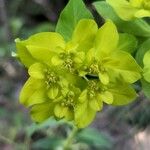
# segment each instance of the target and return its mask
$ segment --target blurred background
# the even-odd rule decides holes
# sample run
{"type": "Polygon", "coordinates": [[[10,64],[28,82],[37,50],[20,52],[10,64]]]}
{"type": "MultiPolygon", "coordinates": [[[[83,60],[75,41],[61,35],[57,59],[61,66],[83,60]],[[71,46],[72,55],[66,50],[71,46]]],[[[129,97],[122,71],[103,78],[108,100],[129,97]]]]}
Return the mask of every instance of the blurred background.
{"type": "MultiPolygon", "coordinates": [[[[22,40],[35,33],[45,31],[54,31],[57,20],[61,11],[67,3],[67,0],[0,0],[0,150],[61,150],[61,146],[63,141],[70,132],[71,126],[64,121],[57,122],[53,119],[49,119],[41,124],[36,124],[31,121],[28,111],[18,103],[18,96],[21,88],[28,76],[26,70],[17,60],[14,56],[15,54],[15,46],[14,39],[18,37],[22,40]]],[[[118,107],[105,106],[103,111],[97,114],[95,121],[89,127],[78,132],[74,139],[74,144],[71,149],[74,150],[150,150],[150,100],[145,98],[141,91],[137,100],[128,106],[118,107]]],[[[94,12],[95,16],[98,17],[91,4],[95,0],[85,0],[86,5],[94,12]]]]}

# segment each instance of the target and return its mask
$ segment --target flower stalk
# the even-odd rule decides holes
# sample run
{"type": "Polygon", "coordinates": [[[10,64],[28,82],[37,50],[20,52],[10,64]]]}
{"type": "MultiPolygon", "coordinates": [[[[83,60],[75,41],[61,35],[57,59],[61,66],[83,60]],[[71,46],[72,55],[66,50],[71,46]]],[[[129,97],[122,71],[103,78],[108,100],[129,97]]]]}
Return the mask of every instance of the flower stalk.
{"type": "Polygon", "coordinates": [[[71,132],[68,137],[65,141],[64,143],[64,147],[63,150],[69,150],[73,142],[75,136],[78,130],[78,128],[74,126],[71,132]]]}

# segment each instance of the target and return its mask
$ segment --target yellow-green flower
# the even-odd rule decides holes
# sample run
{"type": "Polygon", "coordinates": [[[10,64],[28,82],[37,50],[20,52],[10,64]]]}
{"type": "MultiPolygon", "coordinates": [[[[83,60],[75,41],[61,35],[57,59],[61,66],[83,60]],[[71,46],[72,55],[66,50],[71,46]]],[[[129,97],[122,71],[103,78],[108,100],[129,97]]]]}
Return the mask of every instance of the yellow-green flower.
{"type": "Polygon", "coordinates": [[[48,117],[53,117],[57,119],[66,119],[68,121],[72,121],[74,120],[75,112],[75,110],[74,112],[76,106],[78,97],[80,93],[80,89],[69,85],[71,87],[65,87],[61,89],[61,93],[60,97],[56,98],[53,102],[51,100],[41,103],[37,104],[32,106],[31,111],[31,115],[34,121],[38,122],[42,122],[44,120],[50,118],[48,117]]]}
{"type": "Polygon", "coordinates": [[[125,105],[133,101],[136,97],[136,93],[134,89],[129,85],[128,84],[118,80],[117,83],[117,84],[112,82],[107,85],[103,85],[102,83],[97,80],[89,80],[87,86],[88,87],[84,90],[82,92],[79,97],[74,111],[75,111],[75,122],[78,127],[82,128],[86,126],[91,123],[94,118],[95,118],[96,112],[100,111],[103,107],[103,103],[105,103],[111,105],[125,105]]]}
{"type": "Polygon", "coordinates": [[[62,94],[59,98],[55,100],[56,104],[55,108],[54,109],[54,113],[57,118],[62,119],[60,118],[65,118],[67,120],[74,120],[75,112],[75,110],[74,112],[77,102],[80,92],[80,89],[70,85],[70,86],[71,87],[63,88],[61,92],[62,92],[62,94]]]}
{"type": "Polygon", "coordinates": [[[97,111],[101,110],[103,106],[103,103],[114,105],[123,105],[127,104],[135,99],[136,95],[135,91],[131,86],[131,84],[137,81],[141,77],[140,73],[141,69],[132,56],[128,53],[117,49],[119,37],[117,30],[112,21],[107,21],[99,30],[95,21],[91,19],[81,19],[78,23],[69,42],[66,42],[60,34],[52,32],[45,32],[33,35],[25,41],[16,40],[17,50],[18,57],[24,65],[28,68],[29,78],[21,91],[20,98],[20,102],[31,109],[31,116],[34,121],[41,122],[50,117],[53,117],[57,119],[65,118],[66,120],[73,121],[79,128],[83,128],[91,123],[95,116],[97,111]]]}
{"type": "Polygon", "coordinates": [[[120,18],[127,21],[131,20],[135,18],[137,18],[150,17],[150,0],[106,0],[114,9],[120,18]]]}
{"type": "Polygon", "coordinates": [[[64,38],[63,40],[62,36],[57,33],[51,32],[44,32],[40,33],[33,35],[26,40],[21,41],[20,39],[17,39],[15,40],[16,44],[17,52],[18,57],[23,64],[27,67],[29,67],[36,62],[42,61],[44,63],[48,65],[51,65],[52,52],[56,50],[57,47],[62,47],[62,49],[65,45],[64,38]]]}
{"type": "Polygon", "coordinates": [[[79,85],[74,82],[78,81],[84,85],[83,79],[77,77],[62,71],[56,67],[51,66],[51,67],[46,65],[42,63],[34,63],[34,64],[30,66],[28,71],[30,76],[30,77],[25,84],[21,91],[20,96],[20,102],[26,106],[27,107],[31,107],[31,115],[33,119],[37,122],[40,122],[52,116],[58,119],[60,119],[64,118],[69,121],[74,119],[74,107],[76,106],[76,102],[80,93],[80,88],[77,88],[72,85],[79,85]],[[41,109],[36,109],[40,107],[41,105],[41,109]]]}
{"type": "MultiPolygon", "coordinates": [[[[49,118],[49,117],[53,117],[57,119],[63,119],[63,118],[69,121],[74,121],[75,115],[75,110],[78,100],[78,98],[81,92],[81,87],[78,88],[73,85],[76,85],[76,86],[81,83],[83,86],[85,81],[83,81],[83,79],[74,78],[77,79],[73,81],[78,82],[76,81],[80,82],[76,84],[76,83],[73,84],[70,80],[70,83],[67,75],[66,77],[68,82],[64,81],[63,83],[60,83],[60,90],[56,97],[55,91],[53,95],[52,92],[50,93],[50,97],[45,90],[45,87],[40,88],[36,89],[36,92],[39,92],[39,95],[37,95],[31,105],[31,100],[30,96],[33,95],[30,93],[24,90],[28,90],[32,89],[32,93],[34,88],[33,89],[34,84],[39,83],[37,80],[31,83],[29,79],[22,90],[20,99],[21,97],[22,99],[22,95],[25,94],[29,96],[29,97],[26,101],[25,105],[28,106],[32,106],[31,109],[31,116],[33,120],[37,122],[41,122],[49,118]],[[40,96],[40,92],[41,90],[45,91],[44,94],[42,94],[48,98],[44,100],[43,97],[40,96]],[[54,95],[55,95],[55,99],[51,96],[54,95]],[[29,85],[29,81],[30,83],[30,88],[29,85]],[[28,83],[28,87],[27,85],[28,83]],[[28,101],[28,105],[27,103],[28,101]]],[[[34,98],[33,96],[31,97],[34,98]]]]}
{"type": "Polygon", "coordinates": [[[93,20],[83,19],[81,20],[80,20],[75,29],[73,33],[72,38],[69,42],[67,42],[65,47],[63,48],[58,48],[55,55],[52,59],[52,61],[53,65],[58,66],[62,67],[60,68],[65,68],[71,72],[76,72],[77,70],[81,65],[85,57],[86,52],[93,46],[93,42],[98,29],[96,22],[93,20]]]}
{"type": "Polygon", "coordinates": [[[103,84],[107,84],[111,81],[115,81],[118,78],[122,78],[125,82],[129,83],[133,83],[137,81],[137,80],[141,78],[140,71],[141,73],[141,69],[132,56],[128,53],[124,51],[118,50],[117,49],[117,48],[119,37],[116,27],[111,21],[107,21],[98,31],[95,39],[93,48],[88,51],[86,55],[85,60],[82,67],[81,67],[79,72],[81,76],[89,75],[94,76],[98,76],[100,80],[103,84]]]}
{"type": "Polygon", "coordinates": [[[51,63],[56,66],[61,64],[61,68],[65,68],[69,70],[70,71],[74,70],[74,68],[77,64],[79,65],[84,57],[85,52],[90,49],[93,45],[93,41],[97,32],[98,28],[96,23],[94,20],[90,19],[83,19],[81,20],[80,20],[75,29],[73,33],[72,38],[69,42],[65,42],[64,38],[59,34],[58,33],[50,32],[45,32],[36,34],[32,36],[28,39],[23,41],[21,41],[18,39],[16,39],[17,52],[18,56],[23,64],[27,67],[29,67],[29,66],[37,61],[41,61],[47,64],[47,65],[51,65],[51,63]]]}
{"type": "Polygon", "coordinates": [[[87,50],[93,46],[93,41],[98,29],[97,25],[94,20],[86,19],[82,19],[77,25],[72,36],[72,39],[67,43],[60,34],[52,32],[45,32],[36,34],[32,36],[26,40],[22,41],[20,39],[16,39],[17,53],[19,58],[24,65],[28,68],[28,72],[30,77],[26,83],[21,91],[20,96],[20,102],[27,107],[31,107],[31,115],[34,121],[39,122],[43,121],[49,117],[53,116],[57,118],[65,118],[68,120],[74,119],[74,108],[78,99],[77,94],[79,97],[79,91],[84,88],[84,83],[82,78],[72,74],[82,63],[82,61],[87,50]]]}
{"type": "Polygon", "coordinates": [[[52,66],[50,67],[41,63],[34,63],[34,64],[30,66],[28,72],[30,76],[30,77],[25,84],[20,94],[20,102],[26,106],[28,107],[33,105],[35,104],[42,103],[50,99],[53,100],[58,97],[60,96],[60,90],[66,86],[74,81],[73,77],[69,74],[67,74],[61,70],[60,70],[55,67],[54,69],[52,66]],[[64,78],[67,77],[67,79],[64,78]]]}
{"type": "Polygon", "coordinates": [[[150,82],[150,49],[149,52],[148,50],[144,56],[143,62],[144,64],[143,74],[144,78],[147,82],[150,82]]]}

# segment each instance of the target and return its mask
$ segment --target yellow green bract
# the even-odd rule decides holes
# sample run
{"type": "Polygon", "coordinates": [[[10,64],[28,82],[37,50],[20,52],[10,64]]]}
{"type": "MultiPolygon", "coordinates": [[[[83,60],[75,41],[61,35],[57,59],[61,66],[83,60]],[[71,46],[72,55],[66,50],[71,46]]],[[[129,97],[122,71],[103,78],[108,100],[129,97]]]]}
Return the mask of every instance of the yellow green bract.
{"type": "Polygon", "coordinates": [[[149,52],[148,50],[144,56],[143,62],[144,64],[143,74],[144,78],[147,82],[150,82],[150,49],[149,52]]]}
{"type": "Polygon", "coordinates": [[[39,33],[32,36],[29,39],[22,41],[18,39],[16,41],[18,55],[21,62],[28,68],[28,72],[30,76],[23,88],[20,95],[20,102],[31,109],[31,115],[33,120],[37,122],[41,122],[50,117],[54,117],[59,120],[63,118],[69,121],[73,121],[79,128],[83,128],[91,123],[98,111],[102,110],[104,103],[112,105],[125,105],[133,101],[136,97],[136,93],[131,84],[141,78],[141,69],[131,55],[124,51],[118,50],[119,35],[115,26],[112,21],[107,21],[99,30],[96,23],[93,19],[81,19],[78,23],[69,42],[66,42],[60,34],[52,32],[39,33]]]}
{"type": "Polygon", "coordinates": [[[150,17],[150,0],[106,0],[114,9],[120,18],[127,21],[131,20],[135,18],[137,18],[150,17]]]}

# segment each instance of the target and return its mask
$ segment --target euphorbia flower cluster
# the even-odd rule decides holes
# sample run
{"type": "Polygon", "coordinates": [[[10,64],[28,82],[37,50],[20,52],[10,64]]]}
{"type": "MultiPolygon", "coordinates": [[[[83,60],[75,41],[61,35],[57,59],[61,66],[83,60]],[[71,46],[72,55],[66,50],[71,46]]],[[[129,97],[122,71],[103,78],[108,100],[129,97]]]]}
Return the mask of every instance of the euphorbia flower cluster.
{"type": "Polygon", "coordinates": [[[150,17],[150,0],[106,0],[114,9],[120,18],[127,21],[137,18],[150,17]]]}
{"type": "Polygon", "coordinates": [[[28,40],[21,41],[17,38],[16,43],[18,51],[18,55],[22,63],[28,68],[28,72],[30,76],[23,88],[20,95],[20,102],[31,109],[31,115],[33,120],[37,122],[41,122],[50,117],[53,117],[57,119],[61,119],[63,118],[69,121],[73,121],[80,129],[90,124],[98,111],[102,110],[103,106],[103,103],[115,105],[123,105],[127,104],[135,99],[137,94],[131,85],[141,78],[141,69],[131,55],[123,50],[118,50],[119,35],[115,25],[112,21],[107,21],[100,29],[94,20],[90,19],[81,19],[75,28],[70,41],[65,41],[63,37],[58,33],[50,32],[39,33],[32,36],[28,40]]]}

